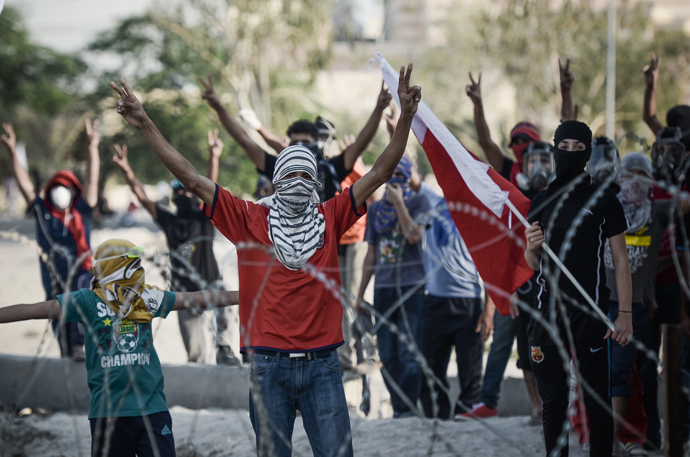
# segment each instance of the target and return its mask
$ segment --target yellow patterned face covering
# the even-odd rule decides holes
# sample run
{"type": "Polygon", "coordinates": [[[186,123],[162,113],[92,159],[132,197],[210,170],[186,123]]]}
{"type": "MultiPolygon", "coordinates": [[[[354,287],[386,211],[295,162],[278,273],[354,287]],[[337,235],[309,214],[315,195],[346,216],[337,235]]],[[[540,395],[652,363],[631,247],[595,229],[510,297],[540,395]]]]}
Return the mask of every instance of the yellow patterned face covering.
{"type": "Polygon", "coordinates": [[[93,292],[100,298],[123,319],[128,319],[141,323],[149,323],[157,312],[163,300],[163,291],[157,287],[145,284],[145,272],[141,264],[141,259],[144,254],[144,250],[128,241],[113,239],[102,243],[95,252],[93,270],[94,278],[91,284],[93,292]]]}

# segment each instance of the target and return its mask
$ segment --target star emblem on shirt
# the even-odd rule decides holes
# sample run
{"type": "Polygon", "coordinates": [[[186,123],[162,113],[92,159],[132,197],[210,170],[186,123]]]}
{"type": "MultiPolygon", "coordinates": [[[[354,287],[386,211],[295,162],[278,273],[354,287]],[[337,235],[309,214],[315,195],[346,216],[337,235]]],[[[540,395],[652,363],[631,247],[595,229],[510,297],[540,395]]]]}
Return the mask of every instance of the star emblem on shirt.
{"type": "Polygon", "coordinates": [[[111,322],[112,322],[107,316],[106,318],[103,322],[105,326],[111,326],[111,322]]]}

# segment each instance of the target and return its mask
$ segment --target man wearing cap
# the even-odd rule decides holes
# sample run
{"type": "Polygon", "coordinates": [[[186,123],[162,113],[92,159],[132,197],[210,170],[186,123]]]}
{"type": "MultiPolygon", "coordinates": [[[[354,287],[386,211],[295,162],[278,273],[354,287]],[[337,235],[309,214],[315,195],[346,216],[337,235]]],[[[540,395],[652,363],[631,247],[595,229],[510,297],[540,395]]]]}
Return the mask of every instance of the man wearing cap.
{"type": "Polygon", "coordinates": [[[342,372],[335,349],[343,343],[341,326],[342,312],[340,276],[338,266],[337,245],[341,236],[366,210],[366,201],[375,190],[390,179],[404,151],[414,115],[421,97],[421,87],[409,85],[412,64],[407,69],[401,68],[398,90],[402,111],[397,130],[391,142],[378,158],[370,171],[351,187],[326,202],[317,203],[314,190],[318,187],[316,158],[308,149],[299,145],[288,147],[278,157],[273,178],[276,194],[256,203],[239,199],[199,174],[184,157],[166,141],[123,79],[120,86],[110,83],[119,95],[118,111],[129,124],[139,129],[159,158],[183,184],[205,202],[204,212],[227,238],[238,246],[241,333],[243,350],[252,354],[250,385],[250,418],[257,436],[257,449],[260,456],[291,456],[291,440],[296,414],[299,409],[314,455],[352,456],[353,450],[348,411],[341,378],[342,372]]]}
{"type": "MultiPolygon", "coordinates": [[[[99,156],[98,151],[100,136],[97,130],[100,121],[85,119],[87,142],[86,169],[86,179],[83,187],[72,171],[61,170],[51,177],[44,189],[42,198],[37,194],[27,171],[20,162],[17,152],[17,140],[12,125],[8,123],[2,125],[5,133],[1,138],[9,153],[10,168],[29,207],[28,212],[34,215],[37,221],[36,238],[42,252],[40,259],[42,281],[47,300],[52,300],[59,294],[88,287],[92,277],[91,268],[90,236],[92,221],[92,212],[98,202],[99,156]],[[79,266],[74,269],[75,261],[79,266]]],[[[79,323],[53,320],[51,325],[60,343],[61,355],[79,361],[85,361],[83,329],[79,323]]]]}
{"type": "MultiPolygon", "coordinates": [[[[116,153],[113,157],[114,163],[123,171],[126,181],[141,204],[149,213],[165,234],[169,250],[171,269],[171,290],[177,292],[192,292],[207,289],[222,289],[222,281],[213,250],[214,228],[199,208],[199,202],[196,196],[189,192],[177,178],[171,182],[173,201],[177,207],[177,213],[173,214],[162,206],[150,200],[129,164],[127,146],[115,145],[116,153]]],[[[178,316],[180,331],[188,356],[188,362],[207,363],[209,358],[207,343],[209,331],[199,310],[188,309],[179,311],[178,316]]],[[[239,365],[240,361],[233,353],[230,344],[230,326],[233,322],[230,308],[217,309],[217,324],[218,328],[216,360],[218,364],[239,365]]],[[[223,146],[216,130],[208,132],[209,158],[207,178],[217,182],[219,161],[223,146]]]]}

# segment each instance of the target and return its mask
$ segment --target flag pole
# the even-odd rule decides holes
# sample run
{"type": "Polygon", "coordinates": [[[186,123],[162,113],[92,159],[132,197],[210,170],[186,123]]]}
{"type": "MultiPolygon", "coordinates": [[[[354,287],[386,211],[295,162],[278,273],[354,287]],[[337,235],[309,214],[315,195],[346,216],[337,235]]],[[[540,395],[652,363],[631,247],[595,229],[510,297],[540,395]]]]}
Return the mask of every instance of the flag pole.
{"type": "MultiPolygon", "coordinates": [[[[616,331],[613,324],[610,320],[597,305],[577,280],[548,245],[544,242],[541,246],[544,251],[554,262],[582,295],[600,318],[612,331],[616,331]]],[[[522,214],[519,212],[510,199],[506,199],[506,203],[511,211],[526,228],[530,227],[529,223],[522,214]]]]}

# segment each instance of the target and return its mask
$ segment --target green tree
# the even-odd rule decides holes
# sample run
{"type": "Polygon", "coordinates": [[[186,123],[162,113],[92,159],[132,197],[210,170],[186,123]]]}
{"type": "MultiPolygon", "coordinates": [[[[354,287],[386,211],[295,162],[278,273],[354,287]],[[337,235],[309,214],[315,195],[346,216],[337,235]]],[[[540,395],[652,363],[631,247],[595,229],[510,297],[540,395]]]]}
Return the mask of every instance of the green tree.
{"type": "MultiPolygon", "coordinates": [[[[39,179],[37,185],[58,168],[75,166],[84,156],[85,140],[81,136],[85,116],[94,114],[82,101],[80,95],[88,65],[78,56],[61,53],[46,47],[37,45],[32,41],[21,14],[13,7],[5,7],[0,17],[0,109],[2,122],[12,122],[19,138],[26,143],[30,169],[39,179]]],[[[7,170],[6,155],[3,150],[0,154],[0,169],[7,170]]]]}
{"type": "MultiPolygon", "coordinates": [[[[189,94],[197,93],[197,77],[214,74],[218,91],[231,110],[248,107],[253,108],[265,125],[287,126],[289,122],[301,117],[313,118],[316,114],[305,106],[304,99],[318,70],[324,68],[330,57],[329,3],[312,0],[260,2],[246,0],[230,3],[213,0],[196,0],[173,11],[155,10],[144,16],[126,19],[115,28],[102,34],[88,47],[91,52],[111,57],[118,70],[105,73],[94,97],[112,96],[105,81],[121,76],[132,79],[133,87],[141,94],[144,105],[171,143],[190,157],[195,166],[205,169],[205,165],[194,160],[194,153],[200,159],[206,157],[206,129],[219,127],[219,123],[205,103],[189,94]],[[165,90],[167,95],[150,97],[165,90]]],[[[227,136],[223,136],[227,151],[221,158],[219,181],[237,192],[250,192],[254,187],[256,175],[244,154],[227,136]]],[[[138,169],[146,169],[143,180],[161,179],[169,175],[150,153],[145,153],[146,145],[132,137],[130,147],[130,155],[138,169]]],[[[129,139],[130,134],[124,130],[122,139],[129,139]]]]}
{"type": "MultiPolygon", "coordinates": [[[[601,134],[605,121],[606,41],[606,10],[596,8],[592,0],[565,0],[556,6],[548,0],[495,0],[491,6],[480,13],[477,22],[481,48],[495,66],[499,67],[517,89],[519,104],[537,119],[556,116],[560,109],[558,58],[571,58],[576,77],[574,92],[575,103],[580,106],[580,118],[601,134]]],[[[626,132],[647,133],[641,125],[644,79],[640,71],[652,51],[656,51],[668,68],[680,69],[680,62],[687,62],[690,55],[690,39],[681,31],[664,30],[655,33],[650,17],[651,6],[649,2],[637,2],[622,0],[618,5],[617,15],[616,72],[616,135],[626,132]]],[[[682,90],[674,71],[662,71],[659,82],[660,94],[659,109],[675,104],[681,98],[682,90]]]]}

